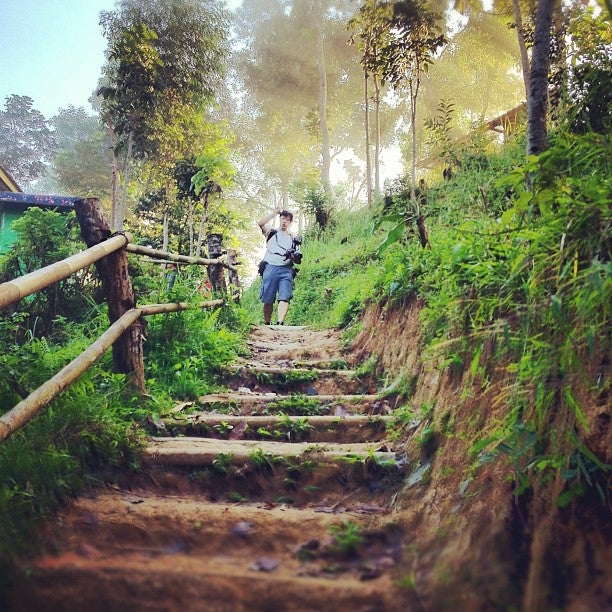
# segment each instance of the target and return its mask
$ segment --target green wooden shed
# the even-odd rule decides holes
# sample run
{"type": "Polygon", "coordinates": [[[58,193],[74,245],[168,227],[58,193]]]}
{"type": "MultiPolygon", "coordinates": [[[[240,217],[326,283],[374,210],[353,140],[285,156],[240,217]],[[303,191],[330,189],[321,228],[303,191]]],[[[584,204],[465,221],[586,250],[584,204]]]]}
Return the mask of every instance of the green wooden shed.
{"type": "Polygon", "coordinates": [[[9,191],[0,191],[0,255],[5,254],[17,237],[15,233],[12,229],[12,225],[15,220],[22,216],[27,209],[34,206],[37,207],[67,212],[73,209],[74,203],[80,200],[80,198],[64,196],[26,194],[25,193],[9,191]]]}

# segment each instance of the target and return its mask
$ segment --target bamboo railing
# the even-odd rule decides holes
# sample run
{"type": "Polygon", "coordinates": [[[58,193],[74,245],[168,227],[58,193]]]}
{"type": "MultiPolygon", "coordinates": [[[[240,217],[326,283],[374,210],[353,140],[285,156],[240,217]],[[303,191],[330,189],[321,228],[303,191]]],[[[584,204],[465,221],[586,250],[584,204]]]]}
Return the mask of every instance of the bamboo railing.
{"type": "Polygon", "coordinates": [[[119,234],[82,252],[13,280],[0,284],[0,309],[18,301],[23,298],[39,291],[57,282],[67,278],[76,272],[87,267],[107,255],[125,247],[131,239],[130,234],[119,234]]]}
{"type": "MultiPolygon", "coordinates": [[[[109,348],[113,346],[114,370],[134,376],[131,383],[144,394],[144,367],[142,361],[142,331],[137,326],[141,317],[164,313],[183,311],[193,307],[208,308],[222,306],[227,303],[227,299],[237,299],[237,295],[205,301],[195,305],[187,302],[147,305],[136,307],[129,276],[121,272],[127,271],[127,261],[121,261],[121,265],[100,265],[113,254],[127,251],[160,259],[208,266],[209,278],[213,269],[219,284],[219,268],[224,267],[229,270],[230,284],[238,285],[235,254],[229,258],[230,262],[217,259],[198,258],[168,253],[130,244],[131,235],[122,233],[100,241],[82,252],[13,280],[0,284],[0,309],[10,305],[75,273],[95,263],[101,274],[109,307],[110,327],[84,351],[50,379],[44,383],[15,406],[0,417],[0,443],[5,440],[16,431],[25,425],[47,405],[94,364],[109,348]],[[119,341],[124,341],[123,352],[133,353],[134,359],[122,360],[120,352],[115,350],[119,341]],[[111,300],[129,303],[131,298],[134,307],[121,311],[111,300]],[[118,293],[116,288],[120,285],[125,286],[118,293]]],[[[77,212],[82,234],[88,243],[110,233],[96,198],[81,202],[82,208],[77,212]]],[[[223,277],[222,282],[215,289],[226,287],[223,277]]]]}

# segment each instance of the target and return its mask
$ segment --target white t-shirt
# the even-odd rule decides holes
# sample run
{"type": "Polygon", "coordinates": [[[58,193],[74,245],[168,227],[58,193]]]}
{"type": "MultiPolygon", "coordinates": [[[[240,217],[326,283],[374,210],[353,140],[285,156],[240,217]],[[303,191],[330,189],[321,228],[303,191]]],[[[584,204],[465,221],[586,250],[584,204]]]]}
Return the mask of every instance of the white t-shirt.
{"type": "Polygon", "coordinates": [[[280,230],[269,230],[266,234],[267,243],[266,244],[266,252],[264,258],[269,264],[279,266],[291,265],[291,260],[283,255],[291,248],[293,243],[293,235],[288,232],[284,233],[280,230]],[[270,232],[276,232],[272,237],[268,239],[270,232]]]}

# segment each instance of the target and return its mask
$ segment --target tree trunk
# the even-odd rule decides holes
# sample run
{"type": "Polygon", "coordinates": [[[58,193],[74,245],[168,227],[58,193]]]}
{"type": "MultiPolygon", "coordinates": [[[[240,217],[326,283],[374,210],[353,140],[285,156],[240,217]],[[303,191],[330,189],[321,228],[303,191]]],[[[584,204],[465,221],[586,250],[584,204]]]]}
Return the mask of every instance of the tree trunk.
{"type": "Polygon", "coordinates": [[[200,257],[206,223],[207,223],[208,209],[208,201],[209,195],[207,191],[204,196],[204,203],[203,212],[200,221],[196,249],[196,257],[200,257]]]}
{"type": "Polygon", "coordinates": [[[539,0],[537,9],[531,65],[530,80],[530,88],[527,102],[528,110],[528,135],[527,154],[536,156],[547,148],[548,78],[550,59],[551,26],[554,0],[539,0]]]}
{"type": "Polygon", "coordinates": [[[520,53],[522,70],[525,89],[525,93],[526,99],[529,94],[530,88],[530,69],[528,53],[525,39],[521,13],[518,0],[513,0],[513,8],[519,49],[520,53]]]}
{"type": "Polygon", "coordinates": [[[324,41],[323,30],[321,22],[322,11],[320,0],[314,6],[316,12],[313,16],[316,21],[317,35],[317,65],[319,84],[319,94],[318,99],[319,119],[321,135],[321,179],[326,196],[331,200],[332,194],[330,179],[330,169],[331,165],[330,152],[330,138],[327,117],[327,81],[324,48],[324,41]]]}
{"type": "Polygon", "coordinates": [[[366,165],[366,194],[368,207],[371,207],[372,203],[372,184],[371,177],[372,173],[371,169],[370,148],[369,109],[368,72],[367,74],[367,70],[364,74],[364,85],[365,107],[364,123],[365,129],[365,143],[366,165]]]}
{"type": "Polygon", "coordinates": [[[194,251],[194,203],[189,199],[188,210],[188,225],[189,247],[189,255],[193,257],[194,251]]]}
{"type": "Polygon", "coordinates": [[[127,200],[127,191],[130,178],[131,164],[131,159],[133,147],[133,130],[131,130],[128,137],[128,144],[125,161],[124,170],[124,182],[122,192],[121,200],[116,213],[115,223],[113,226],[113,231],[122,231],[124,226],[126,204],[127,200]]]}
{"type": "Polygon", "coordinates": [[[116,221],[117,211],[120,205],[120,168],[119,159],[116,151],[117,143],[117,137],[110,121],[106,123],[109,136],[112,168],[111,173],[111,227],[116,229],[116,221]]]}
{"type": "MultiPolygon", "coordinates": [[[[108,306],[108,315],[111,325],[125,313],[137,306],[128,270],[127,252],[123,249],[104,257],[95,264],[102,283],[108,306]]],[[[141,392],[145,393],[145,385],[142,342],[145,330],[145,323],[139,318],[120,337],[112,346],[114,372],[128,374],[132,385],[141,392]]],[[[91,247],[105,240],[112,234],[97,198],[89,198],[76,203],[74,207],[81,229],[81,234],[87,246],[91,247]]]]}
{"type": "Polygon", "coordinates": [[[380,84],[375,74],[373,78],[375,91],[375,138],[374,161],[374,173],[375,177],[374,184],[374,193],[377,197],[381,192],[380,179],[380,102],[380,84]]]}
{"type": "Polygon", "coordinates": [[[409,82],[410,102],[411,128],[412,144],[411,149],[412,153],[411,168],[411,202],[418,218],[421,215],[420,206],[416,196],[416,106],[418,90],[418,82],[416,85],[411,78],[409,82]]]}
{"type": "MultiPolygon", "coordinates": [[[[208,265],[207,268],[208,276],[214,292],[218,293],[226,291],[226,286],[223,266],[219,264],[208,265]]],[[[222,234],[210,234],[207,236],[208,250],[208,257],[211,259],[215,259],[220,258],[223,252],[222,241],[222,234]]]]}
{"type": "Polygon", "coordinates": [[[162,251],[167,253],[169,245],[169,214],[167,210],[165,210],[163,216],[163,226],[162,251]]]}
{"type": "Polygon", "coordinates": [[[429,243],[428,233],[426,225],[424,215],[420,214],[417,219],[417,225],[419,236],[420,241],[423,248],[426,248],[430,246],[429,243]]]}

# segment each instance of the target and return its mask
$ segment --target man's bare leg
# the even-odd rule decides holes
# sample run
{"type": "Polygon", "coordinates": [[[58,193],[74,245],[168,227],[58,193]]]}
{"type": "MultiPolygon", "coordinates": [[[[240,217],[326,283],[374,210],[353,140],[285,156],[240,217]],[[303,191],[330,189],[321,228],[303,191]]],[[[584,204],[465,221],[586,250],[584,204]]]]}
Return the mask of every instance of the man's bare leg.
{"type": "Polygon", "coordinates": [[[283,323],[289,308],[289,302],[285,301],[279,301],[277,310],[278,312],[278,321],[279,323],[283,323]]]}
{"type": "Polygon", "coordinates": [[[273,308],[273,304],[263,304],[263,315],[265,324],[270,324],[273,308]]]}

